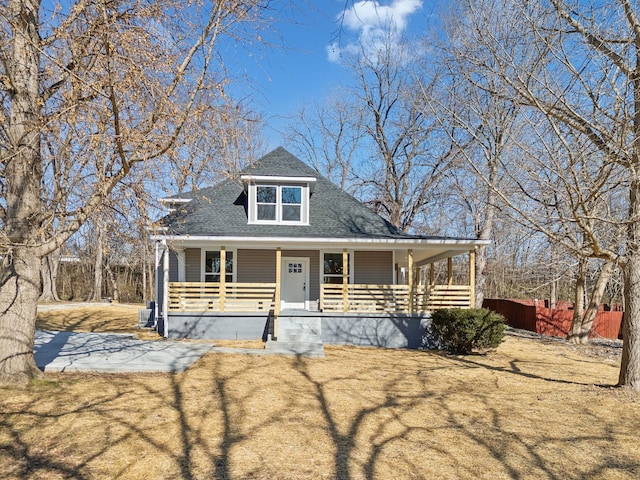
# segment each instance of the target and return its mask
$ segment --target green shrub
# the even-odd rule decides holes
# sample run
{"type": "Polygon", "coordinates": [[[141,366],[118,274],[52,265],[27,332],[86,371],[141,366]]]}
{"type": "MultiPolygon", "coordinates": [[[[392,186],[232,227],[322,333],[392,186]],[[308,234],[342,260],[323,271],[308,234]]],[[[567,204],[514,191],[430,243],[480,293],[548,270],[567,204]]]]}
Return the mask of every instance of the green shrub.
{"type": "Polygon", "coordinates": [[[439,348],[455,354],[469,354],[474,349],[481,349],[496,348],[503,340],[505,325],[503,316],[499,314],[486,309],[455,309],[439,309],[434,311],[431,316],[431,324],[428,330],[439,348]]]}

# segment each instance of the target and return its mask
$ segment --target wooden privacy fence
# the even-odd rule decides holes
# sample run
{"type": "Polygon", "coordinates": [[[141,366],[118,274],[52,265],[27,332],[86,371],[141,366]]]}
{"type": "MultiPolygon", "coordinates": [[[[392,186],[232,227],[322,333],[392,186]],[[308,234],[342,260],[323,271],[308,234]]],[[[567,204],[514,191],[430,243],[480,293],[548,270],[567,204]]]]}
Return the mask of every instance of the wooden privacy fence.
{"type": "Polygon", "coordinates": [[[471,304],[471,287],[460,285],[417,285],[412,293],[408,285],[322,284],[321,289],[320,307],[323,312],[375,313],[379,314],[390,313],[424,313],[440,308],[469,308],[471,304]]]}
{"type": "Polygon", "coordinates": [[[185,312],[194,311],[201,312],[205,311],[218,312],[252,312],[267,311],[274,310],[276,283],[226,283],[222,284],[218,282],[169,282],[168,287],[169,292],[168,310],[185,312]]]}
{"type": "MultiPolygon", "coordinates": [[[[538,303],[531,300],[505,299],[484,299],[483,307],[502,314],[510,326],[550,336],[565,338],[570,330],[573,315],[573,311],[566,308],[560,308],[552,309],[544,307],[542,302],[538,303]]],[[[592,339],[600,337],[613,339],[621,338],[621,326],[623,313],[616,311],[605,311],[599,310],[589,335],[592,339]]]]}

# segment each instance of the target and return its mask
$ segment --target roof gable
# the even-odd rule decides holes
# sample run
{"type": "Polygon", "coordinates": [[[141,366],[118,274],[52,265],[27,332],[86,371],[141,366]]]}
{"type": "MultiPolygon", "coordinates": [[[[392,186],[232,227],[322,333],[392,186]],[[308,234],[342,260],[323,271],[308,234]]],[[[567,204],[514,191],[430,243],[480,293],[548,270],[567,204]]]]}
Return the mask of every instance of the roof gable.
{"type": "Polygon", "coordinates": [[[289,237],[294,238],[306,237],[329,238],[387,238],[408,237],[399,233],[395,227],[324,177],[282,147],[278,147],[240,172],[238,176],[224,181],[214,186],[181,195],[181,197],[191,199],[190,203],[181,204],[176,210],[162,219],[160,223],[168,228],[168,233],[172,235],[213,236],[289,237]],[[316,177],[317,181],[309,202],[309,225],[249,224],[247,214],[247,198],[244,187],[240,179],[240,175],[247,175],[285,177],[316,177]]]}

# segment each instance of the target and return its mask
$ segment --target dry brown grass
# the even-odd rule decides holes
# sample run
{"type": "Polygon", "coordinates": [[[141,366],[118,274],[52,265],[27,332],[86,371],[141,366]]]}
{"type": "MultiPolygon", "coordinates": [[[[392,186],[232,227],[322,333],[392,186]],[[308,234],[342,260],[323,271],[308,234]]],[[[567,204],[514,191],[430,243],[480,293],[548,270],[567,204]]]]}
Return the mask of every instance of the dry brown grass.
{"type": "Polygon", "coordinates": [[[606,386],[617,382],[617,360],[593,355],[559,342],[510,337],[495,352],[485,356],[449,356],[431,352],[326,346],[326,359],[306,359],[209,353],[183,374],[49,374],[26,389],[0,388],[0,478],[247,479],[388,479],[411,478],[438,479],[634,479],[640,477],[640,395],[606,386]]]}
{"type": "Polygon", "coordinates": [[[75,308],[67,308],[55,309],[53,305],[48,305],[49,309],[39,312],[35,328],[43,330],[87,332],[99,332],[136,334],[139,338],[152,340],[160,338],[157,333],[149,330],[136,328],[138,321],[138,310],[144,306],[140,305],[112,304],[99,304],[94,306],[82,306],[75,308]]]}

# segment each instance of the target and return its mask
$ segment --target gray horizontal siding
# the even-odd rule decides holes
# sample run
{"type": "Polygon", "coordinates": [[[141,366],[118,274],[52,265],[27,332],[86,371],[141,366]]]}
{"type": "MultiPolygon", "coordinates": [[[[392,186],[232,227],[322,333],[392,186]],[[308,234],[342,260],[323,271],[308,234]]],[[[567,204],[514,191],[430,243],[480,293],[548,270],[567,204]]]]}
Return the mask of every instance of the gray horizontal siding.
{"type": "Polygon", "coordinates": [[[186,248],[185,251],[185,262],[186,266],[185,279],[186,282],[201,282],[201,248],[186,248]]]}
{"type": "Polygon", "coordinates": [[[276,259],[276,254],[275,250],[270,250],[262,249],[258,250],[248,249],[239,249],[237,252],[237,258],[236,262],[237,270],[237,281],[241,283],[275,283],[276,279],[275,269],[276,259]]]}
{"type": "Polygon", "coordinates": [[[178,274],[178,260],[176,252],[170,250],[169,261],[169,282],[175,282],[179,281],[178,274]]]}
{"type": "Polygon", "coordinates": [[[354,251],[354,282],[357,284],[393,284],[393,255],[392,251],[354,251]]]}

